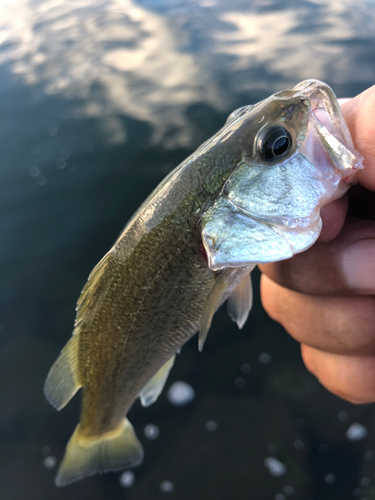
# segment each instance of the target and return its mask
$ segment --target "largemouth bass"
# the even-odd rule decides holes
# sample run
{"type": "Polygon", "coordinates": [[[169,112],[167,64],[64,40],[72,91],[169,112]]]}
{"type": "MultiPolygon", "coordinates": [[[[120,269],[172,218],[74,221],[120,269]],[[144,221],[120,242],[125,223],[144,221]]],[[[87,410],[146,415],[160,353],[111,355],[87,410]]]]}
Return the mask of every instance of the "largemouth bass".
{"type": "Polygon", "coordinates": [[[232,113],[223,128],[165,178],[134,215],[113,246],[91,273],[78,301],[77,314],[73,335],[50,370],[45,386],[45,394],[50,403],[60,411],[82,387],[82,405],[80,422],[70,440],[55,483],[62,486],[98,472],[134,466],[142,461],[143,450],[126,415],[137,397],[145,407],[154,402],[162,390],[177,351],[199,330],[199,347],[201,350],[215,312],[227,298],[229,313],[241,329],[251,309],[250,272],[256,264],[286,259],[309,248],[318,238],[321,228],[320,210],[323,205],[343,195],[355,178],[355,171],[361,167],[362,158],[356,151],[333,91],[323,82],[308,79],[290,90],[278,93],[253,106],[246,106],[232,113]]]}

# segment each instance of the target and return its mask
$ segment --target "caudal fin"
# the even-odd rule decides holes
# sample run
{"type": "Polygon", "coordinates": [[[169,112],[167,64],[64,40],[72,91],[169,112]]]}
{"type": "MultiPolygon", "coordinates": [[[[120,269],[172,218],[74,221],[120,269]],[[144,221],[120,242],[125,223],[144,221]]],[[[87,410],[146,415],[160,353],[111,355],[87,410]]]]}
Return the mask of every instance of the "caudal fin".
{"type": "Polygon", "coordinates": [[[60,467],[55,481],[57,486],[64,486],[99,472],[103,472],[111,470],[116,470],[140,464],[143,459],[143,451],[142,446],[137,438],[133,428],[128,420],[124,419],[123,423],[120,428],[98,436],[84,436],[80,431],[80,425],[77,426],[67,446],[65,455],[62,463],[60,467]]]}

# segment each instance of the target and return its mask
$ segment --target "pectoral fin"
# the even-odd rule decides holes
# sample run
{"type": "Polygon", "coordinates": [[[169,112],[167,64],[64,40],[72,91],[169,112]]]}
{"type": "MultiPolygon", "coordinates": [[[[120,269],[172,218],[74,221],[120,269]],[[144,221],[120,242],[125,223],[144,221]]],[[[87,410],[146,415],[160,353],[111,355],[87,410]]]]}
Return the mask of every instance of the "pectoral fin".
{"type": "Polygon", "coordinates": [[[142,406],[147,407],[154,403],[156,401],[163,389],[170,371],[174,363],[175,359],[175,355],[173,355],[158,371],[149,381],[142,390],[140,394],[140,398],[142,406]]]}
{"type": "Polygon", "coordinates": [[[252,290],[251,277],[250,272],[236,287],[233,291],[228,300],[227,306],[228,312],[232,320],[237,323],[239,329],[242,329],[247,319],[249,314],[252,307],[252,290]]]}
{"type": "Polygon", "coordinates": [[[204,343],[211,325],[213,316],[223,300],[223,296],[232,283],[236,273],[236,269],[225,269],[216,282],[208,298],[203,311],[200,323],[199,331],[198,346],[199,351],[203,350],[204,343]]]}
{"type": "Polygon", "coordinates": [[[75,394],[81,386],[78,375],[78,335],[73,335],[62,350],[61,353],[51,368],[47,377],[44,388],[44,392],[47,399],[50,403],[53,406],[59,411],[66,405],[75,394]]]}

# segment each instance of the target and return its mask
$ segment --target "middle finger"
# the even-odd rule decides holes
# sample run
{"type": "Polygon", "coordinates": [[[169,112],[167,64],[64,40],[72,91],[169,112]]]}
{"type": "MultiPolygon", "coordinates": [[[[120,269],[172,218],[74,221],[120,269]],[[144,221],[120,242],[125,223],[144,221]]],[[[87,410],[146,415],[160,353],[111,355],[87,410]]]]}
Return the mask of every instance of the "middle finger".
{"type": "Polygon", "coordinates": [[[299,342],[321,350],[333,353],[366,356],[375,355],[375,296],[360,296],[334,297],[307,295],[290,290],[277,284],[263,274],[261,280],[261,292],[263,305],[268,314],[275,320],[281,323],[291,336],[299,342]]]}

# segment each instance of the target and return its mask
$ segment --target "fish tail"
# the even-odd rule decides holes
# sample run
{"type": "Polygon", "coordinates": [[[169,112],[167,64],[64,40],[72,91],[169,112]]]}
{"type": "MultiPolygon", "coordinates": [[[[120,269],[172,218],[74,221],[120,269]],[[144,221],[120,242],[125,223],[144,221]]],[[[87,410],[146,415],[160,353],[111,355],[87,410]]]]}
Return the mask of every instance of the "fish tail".
{"type": "Polygon", "coordinates": [[[55,482],[57,486],[64,486],[96,473],[111,470],[116,470],[133,466],[140,464],[143,459],[143,448],[136,436],[133,427],[129,421],[125,418],[119,428],[97,436],[89,436],[83,435],[78,424],[68,444],[63,461],[60,466],[55,482]]]}

